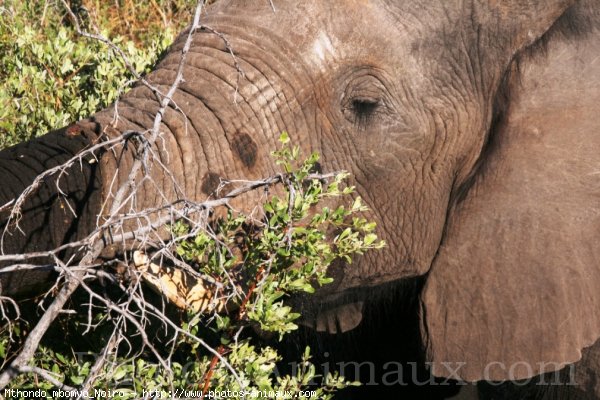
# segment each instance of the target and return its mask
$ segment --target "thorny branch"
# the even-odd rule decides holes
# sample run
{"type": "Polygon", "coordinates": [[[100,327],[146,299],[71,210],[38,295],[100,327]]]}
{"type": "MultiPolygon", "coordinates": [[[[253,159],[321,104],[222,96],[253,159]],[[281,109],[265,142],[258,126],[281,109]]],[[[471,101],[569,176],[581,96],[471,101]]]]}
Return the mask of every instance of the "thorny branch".
{"type": "Polygon", "coordinates": [[[72,391],[76,390],[75,388],[64,384],[57,379],[52,372],[43,369],[38,367],[23,366],[19,368],[19,373],[33,373],[45,379],[54,385],[58,388],[67,391],[72,391]]]}
{"type": "MultiPolygon", "coordinates": [[[[127,285],[103,269],[108,262],[98,263],[98,257],[108,245],[122,244],[126,263],[129,251],[138,248],[155,249],[152,260],[166,258],[179,269],[218,288],[225,284],[200,273],[174,255],[172,251],[178,241],[185,240],[187,236],[172,239],[166,242],[159,232],[166,225],[183,220],[193,227],[188,236],[196,234],[201,230],[213,236],[207,223],[210,211],[218,207],[230,207],[230,201],[248,192],[278,184],[290,185],[285,175],[277,175],[257,181],[231,181],[227,183],[232,189],[221,197],[199,202],[188,199],[178,190],[179,198],[174,201],[167,201],[167,196],[159,193],[165,200],[164,204],[150,209],[139,210],[134,207],[137,191],[144,179],[152,179],[148,174],[152,162],[157,163],[162,172],[178,187],[174,176],[155,154],[153,147],[162,139],[160,130],[164,115],[169,107],[182,112],[172,99],[184,78],[183,73],[186,57],[191,47],[194,33],[202,27],[221,38],[232,57],[240,79],[243,73],[230,43],[224,35],[212,28],[201,25],[200,19],[206,0],[198,0],[192,24],[185,41],[175,79],[166,93],[162,92],[138,74],[123,51],[102,35],[85,32],[65,0],[61,0],[77,31],[82,36],[104,43],[120,57],[133,76],[150,89],[160,103],[150,130],[143,132],[128,131],[90,146],[63,163],[38,175],[17,199],[0,206],[0,212],[10,210],[8,221],[0,239],[0,250],[9,225],[18,228],[24,202],[50,177],[55,177],[56,193],[64,195],[60,187],[60,178],[73,166],[97,160],[99,151],[118,151],[133,137],[138,138],[136,158],[126,180],[116,188],[110,187],[109,192],[113,194],[107,218],[98,221],[95,229],[85,238],[62,245],[54,249],[24,254],[0,254],[0,262],[12,262],[11,266],[2,268],[1,274],[43,268],[56,270],[60,275],[53,288],[58,293],[53,296],[49,290],[45,297],[54,298],[36,325],[28,335],[21,350],[0,375],[0,392],[19,374],[34,374],[64,390],[78,389],[83,393],[91,388],[123,344],[130,345],[124,331],[133,326],[147,349],[154,354],[166,371],[170,370],[170,353],[166,358],[157,351],[147,336],[146,328],[151,318],[157,320],[174,332],[169,342],[175,343],[177,336],[184,336],[203,347],[213,355],[210,369],[205,378],[204,387],[209,385],[211,372],[219,361],[229,369],[240,386],[244,387],[237,373],[224,357],[223,348],[213,348],[203,340],[172,321],[165,311],[147,301],[141,288],[141,275],[137,271],[127,285]],[[98,325],[92,320],[93,308],[112,312],[113,330],[85,380],[79,388],[73,388],[60,382],[52,372],[28,365],[32,359],[49,327],[59,314],[66,312],[65,305],[78,288],[88,296],[87,331],[98,325]],[[104,280],[122,292],[123,296],[115,301],[103,295],[88,283],[97,280],[104,280]],[[58,256],[68,249],[77,249],[82,256],[78,259],[62,260],[58,256]],[[133,221],[138,223],[137,229],[125,229],[126,224],[133,221]],[[52,260],[53,263],[35,263],[39,259],[52,260]]],[[[10,313],[19,318],[19,305],[10,297],[0,296],[1,319],[11,325],[10,313]]],[[[237,316],[245,312],[245,304],[251,294],[261,283],[259,274],[246,292],[239,294],[243,299],[237,316]]],[[[309,175],[306,180],[334,178],[338,173],[309,175]]],[[[228,276],[233,295],[237,293],[233,279],[228,276]]],[[[115,115],[118,115],[118,101],[115,105],[115,115]]],[[[112,181],[117,184],[116,173],[112,181]]],[[[269,0],[274,12],[273,1],[269,0]]]]}

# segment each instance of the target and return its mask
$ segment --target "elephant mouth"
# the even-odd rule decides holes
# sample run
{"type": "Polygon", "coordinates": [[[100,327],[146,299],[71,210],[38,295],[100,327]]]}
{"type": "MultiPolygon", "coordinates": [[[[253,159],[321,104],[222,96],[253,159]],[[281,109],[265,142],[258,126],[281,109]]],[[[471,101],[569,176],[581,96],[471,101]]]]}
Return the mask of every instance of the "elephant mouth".
{"type": "Polygon", "coordinates": [[[381,323],[380,318],[399,320],[411,320],[417,318],[419,302],[419,297],[425,282],[425,277],[420,276],[409,278],[404,278],[370,287],[354,288],[326,293],[317,293],[313,296],[301,296],[291,299],[290,303],[302,313],[300,324],[317,331],[330,334],[341,334],[355,329],[362,324],[381,323]]]}
{"type": "MultiPolygon", "coordinates": [[[[168,261],[162,262],[154,261],[151,254],[140,251],[133,251],[131,266],[149,287],[177,308],[207,315],[217,314],[231,314],[239,311],[244,299],[261,278],[256,271],[248,271],[245,264],[248,253],[247,240],[264,229],[255,218],[243,224],[234,236],[236,240],[229,244],[226,252],[231,258],[230,263],[233,267],[227,271],[230,279],[227,283],[203,278],[201,265],[208,263],[206,258],[198,258],[191,262],[185,260],[190,266],[185,268],[168,261]]],[[[328,275],[333,278],[333,283],[323,286],[318,286],[314,283],[316,290],[315,294],[293,294],[284,301],[301,314],[299,323],[317,331],[333,334],[346,332],[357,327],[362,320],[362,312],[365,300],[371,296],[371,290],[363,288],[359,289],[337,290],[343,278],[344,269],[348,267],[345,261],[338,259],[329,266],[328,275]]],[[[223,219],[214,213],[209,224],[214,225],[223,219]]],[[[301,268],[301,265],[294,265],[289,268],[301,268]]]]}

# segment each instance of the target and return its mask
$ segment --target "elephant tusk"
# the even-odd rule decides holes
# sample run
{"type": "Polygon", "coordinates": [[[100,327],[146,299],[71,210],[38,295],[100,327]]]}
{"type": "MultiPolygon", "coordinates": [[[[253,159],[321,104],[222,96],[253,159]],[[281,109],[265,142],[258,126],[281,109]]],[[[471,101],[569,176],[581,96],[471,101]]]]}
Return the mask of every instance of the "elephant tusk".
{"type": "Polygon", "coordinates": [[[231,304],[224,299],[215,297],[216,290],[204,282],[177,268],[166,266],[161,266],[151,262],[149,257],[143,251],[134,251],[133,256],[133,263],[136,270],[140,272],[144,280],[157,292],[165,297],[177,307],[186,310],[190,310],[196,313],[208,313],[215,312],[220,313],[230,311],[236,307],[235,304],[231,304]]]}

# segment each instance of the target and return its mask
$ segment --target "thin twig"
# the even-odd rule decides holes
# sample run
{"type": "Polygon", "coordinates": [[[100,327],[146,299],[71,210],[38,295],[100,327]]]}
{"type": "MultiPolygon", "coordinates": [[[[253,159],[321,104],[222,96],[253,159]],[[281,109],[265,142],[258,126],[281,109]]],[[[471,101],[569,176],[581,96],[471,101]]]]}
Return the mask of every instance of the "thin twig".
{"type": "Polygon", "coordinates": [[[19,368],[19,373],[24,374],[28,373],[32,373],[38,375],[49,382],[53,385],[59,389],[64,390],[62,391],[72,392],[76,391],[76,388],[72,387],[61,382],[54,376],[58,376],[51,372],[44,369],[37,367],[27,366],[23,366],[19,368]]]}
{"type": "MultiPolygon", "coordinates": [[[[50,325],[62,310],[64,305],[79,285],[79,280],[68,280],[52,303],[41,318],[33,330],[29,334],[21,351],[17,357],[12,361],[10,365],[0,376],[0,392],[4,389],[12,379],[16,377],[29,362],[35,353],[43,336],[46,332],[50,325]]],[[[81,279],[84,274],[82,270],[74,274],[81,279]]]]}
{"type": "MultiPolygon", "coordinates": [[[[245,184],[232,190],[221,198],[199,202],[179,200],[164,206],[133,213],[116,214],[112,221],[108,221],[96,229],[96,233],[100,231],[105,232],[102,239],[108,244],[129,241],[159,230],[163,226],[171,221],[172,217],[168,215],[155,219],[149,224],[139,229],[113,235],[109,233],[114,225],[128,219],[136,219],[157,214],[165,210],[176,208],[181,208],[180,215],[182,219],[194,213],[229,205],[230,201],[247,193],[258,189],[275,185],[283,182],[284,175],[280,174],[264,179],[249,181],[245,184]]],[[[17,254],[0,255],[0,262],[12,261],[21,262],[37,258],[52,257],[65,250],[90,245],[90,239],[87,237],[78,241],[74,241],[60,246],[52,250],[17,254]]],[[[331,179],[344,171],[324,174],[311,174],[306,177],[306,181],[331,179]]]]}
{"type": "Polygon", "coordinates": [[[100,355],[96,360],[94,364],[91,368],[89,374],[83,384],[81,389],[79,398],[86,398],[82,396],[91,389],[95,381],[99,375],[107,360],[109,355],[117,348],[119,342],[120,336],[119,330],[121,325],[119,323],[115,328],[108,342],[100,355]]]}

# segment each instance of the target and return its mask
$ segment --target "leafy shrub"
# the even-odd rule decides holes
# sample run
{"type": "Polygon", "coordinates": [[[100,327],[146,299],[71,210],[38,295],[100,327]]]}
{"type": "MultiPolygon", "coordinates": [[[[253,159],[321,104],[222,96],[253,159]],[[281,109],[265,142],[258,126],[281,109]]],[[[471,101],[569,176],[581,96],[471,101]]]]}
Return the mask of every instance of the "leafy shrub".
{"type": "MultiPolygon", "coordinates": [[[[89,0],[76,1],[71,1],[72,7],[81,10],[86,13],[95,24],[107,29],[110,37],[121,37],[141,45],[152,42],[156,36],[161,34],[165,29],[177,30],[191,21],[193,8],[197,0],[120,0],[117,7],[113,1],[89,0]]],[[[207,0],[207,4],[213,2],[207,0]]]]}
{"type": "MultiPolygon", "coordinates": [[[[310,360],[310,348],[306,349],[292,374],[280,374],[276,367],[281,357],[274,348],[261,345],[254,335],[245,333],[253,330],[276,333],[280,340],[298,327],[295,322],[300,316],[284,300],[297,293],[313,293],[315,289],[332,281],[326,274],[329,265],[340,258],[349,263],[353,255],[385,246],[374,233],[375,225],[360,215],[367,210],[358,197],[349,206],[339,205],[342,198],[351,194],[355,188],[344,185],[347,174],[337,174],[327,183],[310,175],[318,160],[316,153],[299,162],[299,149],[290,147],[287,134],[281,136],[282,148],[273,153],[282,168],[284,196],[271,196],[263,206],[264,216],[259,220],[229,211],[226,217],[214,221],[208,229],[192,233],[184,222],[172,227],[172,239],[181,260],[214,282],[223,284],[217,296],[228,301],[228,313],[205,312],[196,313],[188,311],[179,321],[169,320],[166,325],[180,327],[161,337],[171,337],[165,350],[158,353],[168,362],[159,364],[144,346],[133,348],[130,341],[121,343],[130,351],[122,351],[102,368],[90,389],[113,390],[111,397],[117,399],[138,398],[143,390],[162,393],[163,398],[177,397],[174,390],[226,392],[224,398],[241,399],[247,397],[235,391],[268,393],[266,398],[289,399],[298,397],[300,391],[312,391],[305,399],[330,399],[335,391],[350,384],[334,373],[320,378],[310,360]],[[332,208],[324,205],[324,201],[338,205],[332,208]]],[[[34,362],[36,366],[52,373],[57,381],[76,387],[85,382],[92,368],[92,361],[81,362],[73,348],[58,352],[47,346],[38,349],[34,362]]],[[[104,310],[95,315],[92,335],[106,336],[123,314],[112,310],[104,310]]],[[[55,385],[33,374],[22,374],[12,383],[10,390],[45,389],[49,394],[55,385]]],[[[86,312],[80,312],[75,316],[63,317],[62,325],[70,324],[71,330],[88,331],[92,322],[86,322],[86,312]]],[[[19,345],[10,340],[10,333],[19,338],[19,329],[4,330],[0,336],[0,353],[6,355],[19,345]]],[[[143,307],[127,310],[134,317],[152,311],[143,307]]],[[[127,304],[135,292],[124,290],[126,296],[119,300],[127,304]]],[[[102,310],[102,304],[94,304],[95,309],[102,310]]],[[[117,310],[126,307],[117,301],[117,310]]]]}
{"type": "MultiPolygon", "coordinates": [[[[0,148],[44,134],[52,129],[57,129],[107,106],[129,87],[132,77],[121,59],[107,45],[79,36],[68,20],[64,10],[47,2],[27,2],[15,0],[6,0],[0,7],[0,148]]],[[[144,73],[150,69],[158,57],[172,41],[176,32],[188,19],[161,29],[153,28],[150,35],[143,35],[143,41],[121,36],[121,32],[107,23],[114,21],[104,14],[98,13],[116,9],[103,6],[93,12],[102,24],[98,28],[103,35],[109,38],[125,52],[137,72],[144,73]]],[[[85,19],[90,28],[98,25],[89,16],[85,19]]],[[[132,26],[131,31],[138,31],[132,26]]]]}

